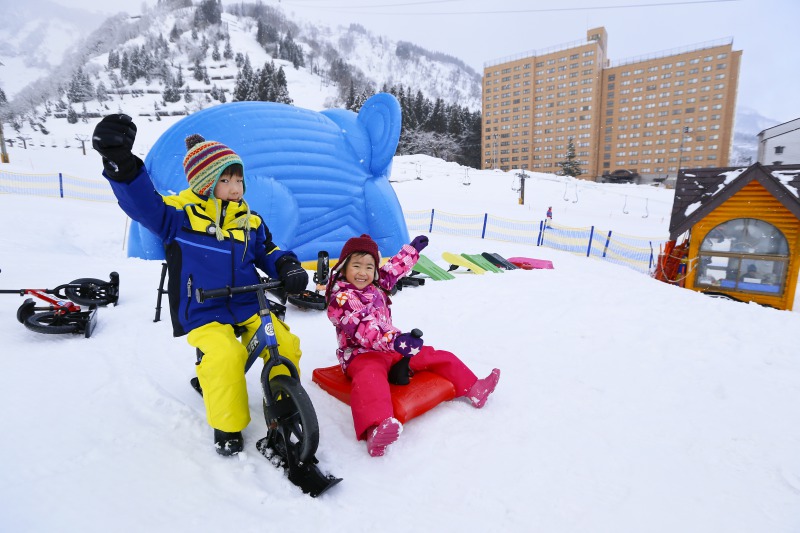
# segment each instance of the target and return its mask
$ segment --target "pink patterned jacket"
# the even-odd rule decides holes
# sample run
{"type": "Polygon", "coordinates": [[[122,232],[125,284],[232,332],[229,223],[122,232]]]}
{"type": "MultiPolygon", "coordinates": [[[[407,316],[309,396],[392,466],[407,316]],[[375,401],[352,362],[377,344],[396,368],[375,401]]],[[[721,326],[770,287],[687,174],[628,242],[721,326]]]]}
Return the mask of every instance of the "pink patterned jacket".
{"type": "Polygon", "coordinates": [[[378,286],[371,284],[361,290],[345,280],[342,273],[336,272],[328,289],[327,298],[329,302],[326,314],[335,327],[338,342],[337,357],[344,373],[354,357],[361,353],[369,351],[393,351],[393,340],[401,331],[392,325],[390,302],[385,292],[391,290],[400,278],[409,273],[419,257],[416,249],[406,244],[378,270],[379,275],[378,286]]]}

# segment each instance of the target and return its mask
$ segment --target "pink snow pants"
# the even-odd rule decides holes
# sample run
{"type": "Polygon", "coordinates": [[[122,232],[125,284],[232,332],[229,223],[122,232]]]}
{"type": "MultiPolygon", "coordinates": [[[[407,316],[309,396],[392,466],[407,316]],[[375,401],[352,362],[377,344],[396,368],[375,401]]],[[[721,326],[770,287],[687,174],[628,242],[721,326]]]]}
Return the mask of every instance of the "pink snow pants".
{"type": "MultiPolygon", "coordinates": [[[[388,379],[389,368],[403,356],[396,352],[382,352],[372,351],[358,354],[349,365],[346,372],[352,383],[350,402],[356,435],[359,440],[365,439],[367,430],[388,418],[394,416],[388,379]]],[[[409,367],[414,372],[425,370],[436,374],[453,383],[457,397],[466,395],[478,377],[453,353],[436,349],[426,345],[414,356],[410,358],[409,367]]]]}

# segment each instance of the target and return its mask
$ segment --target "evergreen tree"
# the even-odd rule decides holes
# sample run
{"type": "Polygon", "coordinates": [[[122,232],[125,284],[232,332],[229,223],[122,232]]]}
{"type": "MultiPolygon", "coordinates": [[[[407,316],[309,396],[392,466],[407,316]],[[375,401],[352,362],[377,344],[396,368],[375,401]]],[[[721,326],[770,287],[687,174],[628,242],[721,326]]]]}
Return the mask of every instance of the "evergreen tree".
{"type": "Polygon", "coordinates": [[[198,81],[202,81],[203,79],[203,68],[200,63],[200,59],[196,59],[194,63],[193,70],[193,75],[194,79],[198,81]]]}
{"type": "Polygon", "coordinates": [[[169,41],[174,43],[175,42],[179,40],[181,33],[177,26],[178,25],[173,25],[173,27],[170,32],[169,37],[169,41]]]}
{"type": "Polygon", "coordinates": [[[254,86],[255,85],[254,74],[250,63],[249,56],[246,56],[236,78],[232,101],[247,101],[254,86]]]}
{"type": "Polygon", "coordinates": [[[165,104],[170,103],[179,102],[181,95],[179,87],[176,86],[173,80],[170,76],[165,83],[165,87],[162,93],[162,97],[165,104]]]}
{"type": "Polygon", "coordinates": [[[360,111],[364,104],[369,98],[376,93],[371,85],[367,85],[355,98],[353,105],[352,110],[357,113],[360,111]]]}
{"type": "Polygon", "coordinates": [[[220,61],[221,57],[220,51],[219,48],[218,43],[219,42],[215,41],[212,50],[211,58],[215,61],[220,61]]]}
{"type": "Polygon", "coordinates": [[[79,118],[77,114],[71,105],[68,107],[67,114],[67,120],[69,124],[75,124],[78,122],[79,118]]]}
{"type": "Polygon", "coordinates": [[[99,81],[97,86],[95,92],[98,102],[102,103],[108,100],[108,93],[103,81],[99,81]]]}
{"type": "Polygon", "coordinates": [[[120,62],[120,78],[121,76],[120,82],[128,78],[130,74],[130,60],[127,51],[123,51],[123,53],[120,62]]]}
{"type": "Polygon", "coordinates": [[[295,69],[297,69],[301,66],[304,66],[304,59],[302,50],[295,42],[292,37],[291,32],[287,32],[286,36],[280,44],[280,49],[279,58],[292,62],[295,69]]]}
{"type": "Polygon", "coordinates": [[[293,102],[292,98],[290,98],[288,90],[288,85],[283,67],[281,66],[275,75],[274,83],[276,90],[275,101],[279,103],[292,104],[293,102]]]}
{"type": "Polygon", "coordinates": [[[276,91],[273,78],[274,74],[274,64],[265,63],[264,68],[259,70],[256,74],[255,94],[253,100],[262,101],[275,101],[276,91]]]}
{"type": "Polygon", "coordinates": [[[356,102],[355,88],[353,80],[351,79],[349,84],[349,88],[347,97],[345,103],[345,109],[354,110],[355,100],[356,102]]]}
{"type": "Polygon", "coordinates": [[[418,90],[411,108],[411,111],[414,115],[414,121],[418,124],[423,124],[427,123],[428,111],[430,107],[430,103],[424,96],[421,90],[418,90]]]}
{"type": "Polygon", "coordinates": [[[107,69],[116,69],[120,67],[120,57],[118,51],[112,49],[109,53],[107,64],[107,69]]]}
{"type": "Polygon", "coordinates": [[[450,105],[446,113],[447,115],[447,133],[456,137],[461,136],[465,129],[464,120],[464,115],[468,114],[468,110],[463,110],[458,107],[460,106],[450,105]]]}
{"type": "Polygon", "coordinates": [[[196,9],[194,20],[195,26],[200,27],[204,27],[208,25],[219,24],[221,23],[221,17],[222,9],[220,0],[203,0],[196,9]]]}
{"type": "Polygon", "coordinates": [[[234,56],[232,48],[230,42],[230,37],[226,38],[226,42],[225,47],[223,53],[223,57],[226,59],[232,59],[234,56]]]}
{"type": "Polygon", "coordinates": [[[575,177],[582,175],[582,170],[579,163],[576,158],[575,149],[572,136],[568,140],[566,159],[556,164],[561,168],[563,175],[575,177]]]}
{"type": "Polygon", "coordinates": [[[432,111],[425,125],[425,131],[432,131],[438,134],[447,134],[447,122],[445,112],[445,106],[442,98],[437,98],[432,111]]]}
{"type": "Polygon", "coordinates": [[[72,103],[84,102],[93,99],[95,95],[95,89],[91,81],[81,67],[78,70],[74,72],[69,84],[67,91],[67,98],[72,103]]]}
{"type": "Polygon", "coordinates": [[[183,98],[186,103],[191,103],[193,100],[193,96],[188,85],[187,85],[184,90],[183,94],[183,98]]]}

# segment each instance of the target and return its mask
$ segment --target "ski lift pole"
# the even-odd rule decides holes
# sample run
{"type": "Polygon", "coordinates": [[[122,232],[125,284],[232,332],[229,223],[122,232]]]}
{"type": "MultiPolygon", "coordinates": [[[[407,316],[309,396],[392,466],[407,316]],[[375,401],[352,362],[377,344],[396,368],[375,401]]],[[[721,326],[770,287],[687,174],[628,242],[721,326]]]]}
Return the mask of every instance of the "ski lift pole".
{"type": "Polygon", "coordinates": [[[525,180],[529,177],[522,171],[516,174],[520,180],[520,187],[519,192],[520,190],[519,203],[520,205],[524,205],[525,189],[525,180]]]}
{"type": "Polygon", "coordinates": [[[2,121],[0,121],[0,162],[5,163],[10,163],[9,155],[6,150],[6,146],[2,126],[2,121]]]}

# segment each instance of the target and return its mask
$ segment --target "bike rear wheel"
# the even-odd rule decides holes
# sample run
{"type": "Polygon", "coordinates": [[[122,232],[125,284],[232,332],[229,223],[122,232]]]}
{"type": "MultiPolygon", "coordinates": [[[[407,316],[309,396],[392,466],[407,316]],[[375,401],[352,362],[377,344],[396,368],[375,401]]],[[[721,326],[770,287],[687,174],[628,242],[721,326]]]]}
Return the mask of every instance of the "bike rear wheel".
{"type": "Polygon", "coordinates": [[[277,416],[271,415],[265,401],[264,406],[265,419],[270,430],[271,447],[284,448],[285,457],[296,457],[299,462],[304,463],[313,459],[319,443],[319,425],[313,405],[307,393],[296,379],[285,375],[277,375],[269,381],[270,389],[276,400],[275,412],[281,412],[277,416]]]}
{"type": "Polygon", "coordinates": [[[106,305],[114,301],[114,297],[108,292],[109,282],[94,278],[79,278],[71,282],[70,285],[80,285],[80,287],[66,287],[64,290],[65,295],[73,302],[80,305],[106,305]]]}
{"type": "Polygon", "coordinates": [[[35,313],[27,317],[24,322],[25,327],[34,332],[46,334],[57,334],[76,333],[80,332],[85,323],[85,319],[77,319],[69,314],[61,314],[51,311],[46,312],[35,313]]]}

